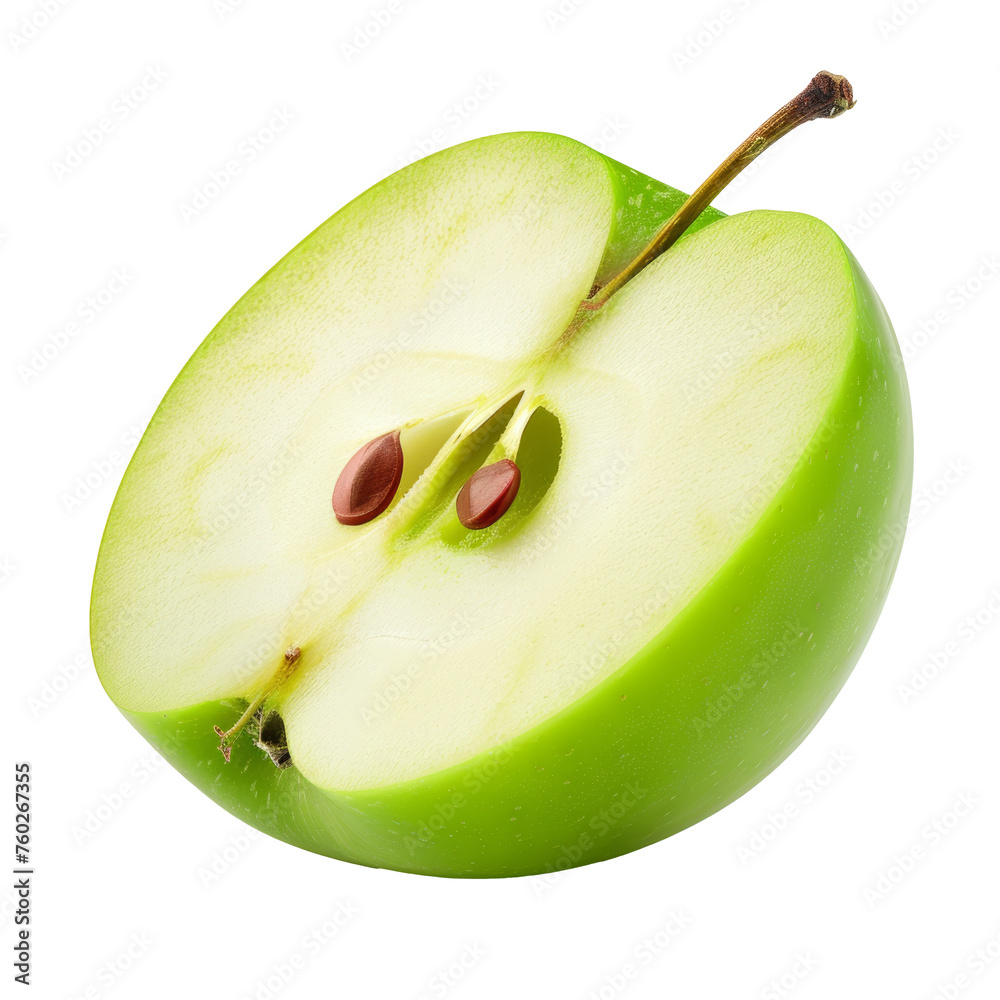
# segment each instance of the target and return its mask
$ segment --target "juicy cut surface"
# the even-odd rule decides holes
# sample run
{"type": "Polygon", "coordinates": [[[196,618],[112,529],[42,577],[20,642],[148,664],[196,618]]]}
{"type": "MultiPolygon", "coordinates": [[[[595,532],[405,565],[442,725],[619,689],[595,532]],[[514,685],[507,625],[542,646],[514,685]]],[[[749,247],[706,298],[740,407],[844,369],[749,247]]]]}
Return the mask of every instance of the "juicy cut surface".
{"type": "MultiPolygon", "coordinates": [[[[378,787],[440,770],[477,754],[564,709],[615,671],[669,623],[731,556],[788,478],[836,395],[855,333],[853,287],[842,247],[832,231],[807,216],[759,211],[720,220],[684,239],[637,276],[566,340],[565,332],[598,272],[617,206],[605,160],[572,140],[528,134],[495,137],[443,152],[394,175],[347,206],[288,255],[237,304],[196,353],[161,404],[119,491],[102,547],[93,610],[95,650],[103,683],[120,707],[135,711],[163,710],[225,698],[251,698],[273,677],[286,647],[302,649],[295,671],[273,694],[294,763],[308,779],[333,790],[378,787]],[[511,510],[492,527],[469,533],[456,522],[455,498],[469,468],[518,455],[520,437],[540,407],[558,423],[548,480],[533,493],[528,471],[511,510]],[[366,442],[399,428],[405,464],[398,494],[386,512],[362,526],[339,524],[330,503],[342,468],[366,442]]],[[[233,752],[259,752],[247,741],[233,752]]]]}

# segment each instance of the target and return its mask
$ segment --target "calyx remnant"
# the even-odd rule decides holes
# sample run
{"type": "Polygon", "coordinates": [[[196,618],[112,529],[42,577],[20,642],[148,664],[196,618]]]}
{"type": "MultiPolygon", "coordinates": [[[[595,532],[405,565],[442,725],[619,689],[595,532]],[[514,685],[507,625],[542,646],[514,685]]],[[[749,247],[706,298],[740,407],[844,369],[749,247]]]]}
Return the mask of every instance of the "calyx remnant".
{"type": "MultiPolygon", "coordinates": [[[[243,713],[232,727],[224,732],[218,725],[213,727],[215,732],[220,738],[219,750],[228,764],[230,760],[232,744],[252,719],[257,719],[259,726],[265,721],[264,703],[290,677],[301,658],[301,649],[297,646],[290,646],[285,651],[279,666],[270,678],[250,701],[243,713]]],[[[287,765],[278,761],[270,752],[266,744],[267,730],[260,730],[258,744],[268,751],[277,766],[282,767],[287,765]]],[[[281,728],[281,740],[284,735],[284,725],[278,716],[281,728]]],[[[276,743],[273,737],[268,743],[276,743]]],[[[283,748],[287,752],[287,745],[283,748]]]]}

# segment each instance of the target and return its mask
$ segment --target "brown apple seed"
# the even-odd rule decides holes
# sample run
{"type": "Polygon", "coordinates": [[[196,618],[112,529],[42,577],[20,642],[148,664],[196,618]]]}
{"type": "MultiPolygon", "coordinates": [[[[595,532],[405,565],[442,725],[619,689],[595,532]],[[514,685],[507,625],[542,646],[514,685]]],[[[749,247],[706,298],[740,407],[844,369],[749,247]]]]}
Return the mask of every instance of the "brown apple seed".
{"type": "Polygon", "coordinates": [[[395,430],[368,442],[350,459],[337,480],[332,499],[332,506],[338,521],[346,525],[359,525],[374,519],[388,507],[395,495],[400,483],[403,467],[403,455],[400,443],[400,432],[395,430]]]}
{"type": "Polygon", "coordinates": [[[509,509],[517,494],[520,484],[521,474],[517,465],[509,459],[504,459],[478,470],[464,485],[458,495],[456,502],[457,514],[462,525],[468,529],[482,529],[494,524],[509,509]]]}

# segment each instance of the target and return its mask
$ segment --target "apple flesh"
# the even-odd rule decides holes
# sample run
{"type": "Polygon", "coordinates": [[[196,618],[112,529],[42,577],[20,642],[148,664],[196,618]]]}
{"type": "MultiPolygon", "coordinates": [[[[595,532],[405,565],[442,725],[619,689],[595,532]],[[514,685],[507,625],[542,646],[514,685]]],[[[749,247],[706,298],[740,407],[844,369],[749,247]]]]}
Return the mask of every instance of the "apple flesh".
{"type": "Polygon", "coordinates": [[[239,301],[197,350],[157,410],[116,496],[99,555],[92,605],[92,642],[100,679],[113,701],[139,731],[202,791],[246,822],[293,845],[360,864],[447,876],[520,876],[598,861],[650,844],[699,821],[751,788],[802,741],[844,683],[873,629],[897,562],[909,502],[912,446],[908,396],[898,348],[883,306],[853,256],[829,228],[809,216],[760,210],[730,217],[708,208],[677,243],[582,320],[578,304],[631,260],[685,196],[567,138],[526,132],[482,139],[443,151],[398,172],[357,198],[293,249],[239,301]],[[398,490],[385,511],[366,524],[340,524],[329,502],[338,475],[364,444],[397,429],[404,459],[398,490]],[[515,460],[522,476],[516,499],[496,524],[470,532],[457,518],[455,496],[479,467],[515,460]],[[252,716],[223,759],[217,734],[252,716]]]}

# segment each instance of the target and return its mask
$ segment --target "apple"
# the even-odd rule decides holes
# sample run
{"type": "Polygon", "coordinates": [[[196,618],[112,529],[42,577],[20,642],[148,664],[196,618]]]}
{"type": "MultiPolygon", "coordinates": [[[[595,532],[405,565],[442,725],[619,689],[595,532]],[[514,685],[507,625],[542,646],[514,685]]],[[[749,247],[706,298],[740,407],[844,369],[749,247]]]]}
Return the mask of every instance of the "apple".
{"type": "Polygon", "coordinates": [[[912,426],[901,357],[885,310],[856,260],[830,227],[810,216],[762,209],[726,217],[708,202],[754,155],[800,122],[844,112],[854,101],[844,79],[823,73],[751,136],[690,198],[569,138],[539,133],[498,134],[441,151],[384,179],[318,227],[251,288],[200,345],[158,407],[119,488],[99,551],[92,602],[92,645],[99,676],[113,703],[168,761],[210,797],[251,826],[306,850],[365,865],[446,876],[507,876],[548,872],[624,854],[688,827],[745,793],[802,742],[844,683],[873,629],[897,562],[911,491],[912,426]]]}

